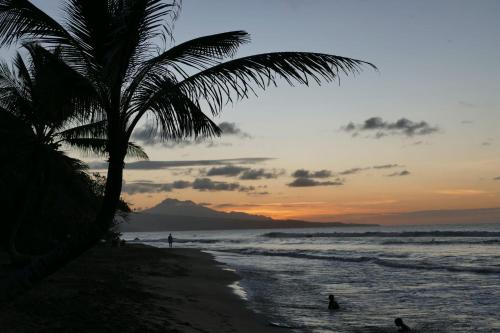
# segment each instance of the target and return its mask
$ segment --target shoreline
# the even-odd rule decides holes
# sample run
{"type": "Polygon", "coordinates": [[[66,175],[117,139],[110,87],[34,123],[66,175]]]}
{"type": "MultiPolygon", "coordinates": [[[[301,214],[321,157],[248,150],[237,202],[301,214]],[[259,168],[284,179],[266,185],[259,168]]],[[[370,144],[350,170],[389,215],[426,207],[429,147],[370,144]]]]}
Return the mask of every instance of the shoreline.
{"type": "Polygon", "coordinates": [[[211,254],[194,249],[167,249],[135,244],[114,248],[104,245],[92,249],[7,305],[1,305],[0,326],[3,332],[117,332],[222,332],[248,333],[253,332],[271,333],[288,332],[288,330],[271,326],[265,318],[249,309],[246,303],[229,286],[241,278],[234,272],[223,268],[211,254]]]}

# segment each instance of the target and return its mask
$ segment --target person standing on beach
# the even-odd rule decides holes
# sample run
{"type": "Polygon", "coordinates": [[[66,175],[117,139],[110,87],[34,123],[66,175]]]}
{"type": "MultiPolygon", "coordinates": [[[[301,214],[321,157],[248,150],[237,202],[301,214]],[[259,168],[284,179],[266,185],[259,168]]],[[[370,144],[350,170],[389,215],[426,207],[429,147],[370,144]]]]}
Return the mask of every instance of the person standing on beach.
{"type": "Polygon", "coordinates": [[[169,248],[172,248],[173,244],[173,238],[171,232],[168,237],[169,248]]]}

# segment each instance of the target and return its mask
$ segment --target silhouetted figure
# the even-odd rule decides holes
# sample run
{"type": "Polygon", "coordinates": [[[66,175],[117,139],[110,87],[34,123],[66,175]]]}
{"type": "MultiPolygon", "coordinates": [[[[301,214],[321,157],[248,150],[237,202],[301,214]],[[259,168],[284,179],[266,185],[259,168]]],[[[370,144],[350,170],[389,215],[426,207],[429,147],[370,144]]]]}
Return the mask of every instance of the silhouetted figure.
{"type": "Polygon", "coordinates": [[[334,295],[329,295],[329,302],[328,309],[331,310],[338,310],[340,308],[338,303],[335,300],[334,295]]]}
{"type": "Polygon", "coordinates": [[[395,325],[399,328],[398,332],[409,332],[411,331],[410,327],[409,327],[405,324],[401,318],[396,318],[395,321],[395,325]]]}
{"type": "Polygon", "coordinates": [[[168,237],[169,248],[172,248],[173,242],[173,238],[171,232],[168,237]]]}

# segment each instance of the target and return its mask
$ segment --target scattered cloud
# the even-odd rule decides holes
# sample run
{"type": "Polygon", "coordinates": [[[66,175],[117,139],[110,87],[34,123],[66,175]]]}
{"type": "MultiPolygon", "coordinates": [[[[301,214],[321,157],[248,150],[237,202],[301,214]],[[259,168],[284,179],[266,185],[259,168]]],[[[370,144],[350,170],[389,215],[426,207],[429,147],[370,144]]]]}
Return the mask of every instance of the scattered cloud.
{"type": "Polygon", "coordinates": [[[227,166],[218,167],[214,167],[208,170],[206,173],[207,176],[221,176],[232,177],[237,176],[243,172],[244,171],[248,170],[249,168],[233,165],[225,165],[227,166]]]}
{"type": "Polygon", "coordinates": [[[262,187],[249,186],[245,186],[235,182],[215,181],[209,178],[196,178],[193,182],[182,180],[178,180],[171,183],[156,183],[148,181],[132,182],[123,184],[122,191],[130,195],[148,193],[170,192],[176,189],[192,189],[200,191],[208,191],[212,192],[219,191],[236,191],[243,192],[254,195],[259,195],[268,194],[268,191],[261,191],[262,187]]]}
{"type": "Polygon", "coordinates": [[[234,191],[239,189],[240,185],[237,183],[231,183],[218,181],[214,181],[209,178],[198,178],[193,182],[192,187],[194,189],[202,191],[234,191]]]}
{"type": "MultiPolygon", "coordinates": [[[[149,126],[138,128],[133,132],[131,139],[139,144],[147,146],[153,146],[158,145],[167,148],[184,148],[190,146],[205,145],[206,148],[210,148],[222,146],[231,146],[231,143],[224,142],[217,142],[210,138],[180,139],[175,140],[173,139],[165,141],[159,138],[155,130],[149,126]]],[[[223,122],[218,125],[222,132],[221,137],[230,136],[242,139],[250,139],[252,136],[238,127],[236,123],[223,122]]]]}
{"type": "Polygon", "coordinates": [[[236,123],[224,122],[223,122],[218,125],[219,127],[222,131],[222,135],[225,136],[236,136],[243,139],[249,139],[253,137],[248,133],[239,128],[236,123]]]}
{"type": "MultiPolygon", "coordinates": [[[[125,168],[129,170],[156,170],[180,167],[205,166],[226,165],[240,164],[247,165],[245,164],[251,165],[273,160],[273,158],[266,158],[259,157],[255,158],[241,158],[229,159],[207,160],[176,161],[141,161],[126,163],[125,168]]],[[[91,162],[89,165],[90,169],[99,170],[107,169],[108,164],[105,162],[91,162]]]]}
{"type": "Polygon", "coordinates": [[[374,137],[378,139],[387,136],[399,135],[409,137],[429,135],[438,132],[439,128],[436,126],[432,126],[426,121],[415,122],[406,118],[402,118],[394,122],[388,122],[379,117],[372,117],[359,124],[355,124],[351,122],[347,125],[342,127],[341,130],[350,133],[354,136],[358,136],[362,132],[375,132],[374,137]]]}
{"type": "Polygon", "coordinates": [[[235,177],[239,176],[239,179],[244,180],[272,179],[277,178],[286,172],[282,169],[274,169],[268,170],[263,168],[255,169],[233,165],[229,165],[225,166],[219,167],[214,167],[203,173],[207,176],[218,176],[235,177]]]}
{"type": "Polygon", "coordinates": [[[237,183],[233,183],[218,181],[214,181],[209,178],[198,178],[192,183],[192,188],[201,191],[235,191],[252,193],[256,192],[256,188],[253,186],[244,186],[237,183]]]}
{"type": "Polygon", "coordinates": [[[411,173],[407,170],[402,170],[404,171],[396,172],[395,172],[391,174],[387,175],[387,177],[392,177],[409,176],[411,173]]]}
{"type": "Polygon", "coordinates": [[[122,187],[122,192],[132,195],[135,194],[149,193],[164,192],[168,192],[172,191],[173,187],[172,183],[157,183],[142,181],[143,182],[124,183],[122,187]]]}
{"type": "Polygon", "coordinates": [[[262,169],[250,169],[246,170],[240,175],[239,179],[244,180],[248,180],[269,179],[274,179],[279,177],[280,176],[285,174],[285,171],[281,169],[279,170],[275,169],[269,170],[264,169],[260,168],[262,169]]]}
{"type": "Polygon", "coordinates": [[[305,187],[326,186],[340,186],[344,184],[342,180],[338,179],[334,181],[318,181],[314,179],[310,178],[306,178],[300,177],[295,179],[290,183],[286,185],[293,187],[305,187]]]}
{"type": "Polygon", "coordinates": [[[172,188],[177,189],[183,189],[188,188],[192,186],[192,183],[188,181],[178,180],[179,181],[174,181],[172,184],[172,188]]]}
{"type": "Polygon", "coordinates": [[[299,169],[292,173],[292,177],[297,178],[328,178],[333,176],[332,172],[328,170],[311,171],[303,169],[299,169]]]}

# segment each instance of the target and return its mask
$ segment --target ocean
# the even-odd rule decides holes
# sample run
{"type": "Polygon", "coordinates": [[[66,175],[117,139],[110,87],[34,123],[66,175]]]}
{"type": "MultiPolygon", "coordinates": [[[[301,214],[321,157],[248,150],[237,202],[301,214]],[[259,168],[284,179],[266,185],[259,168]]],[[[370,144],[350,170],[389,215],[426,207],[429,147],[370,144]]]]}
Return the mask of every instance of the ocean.
{"type": "MultiPolygon", "coordinates": [[[[329,228],[174,232],[174,246],[196,248],[212,253],[218,261],[235,270],[243,278],[232,287],[253,310],[266,316],[276,325],[290,328],[290,332],[335,332],[339,333],[364,332],[397,332],[393,319],[400,316],[415,332],[500,332],[500,224],[484,225],[461,225],[374,227],[337,227],[329,228]],[[328,294],[334,294],[341,310],[332,312],[328,308],[328,294]]],[[[128,240],[139,238],[142,243],[166,248],[168,232],[152,233],[125,233],[124,238],[128,240]]]]}

